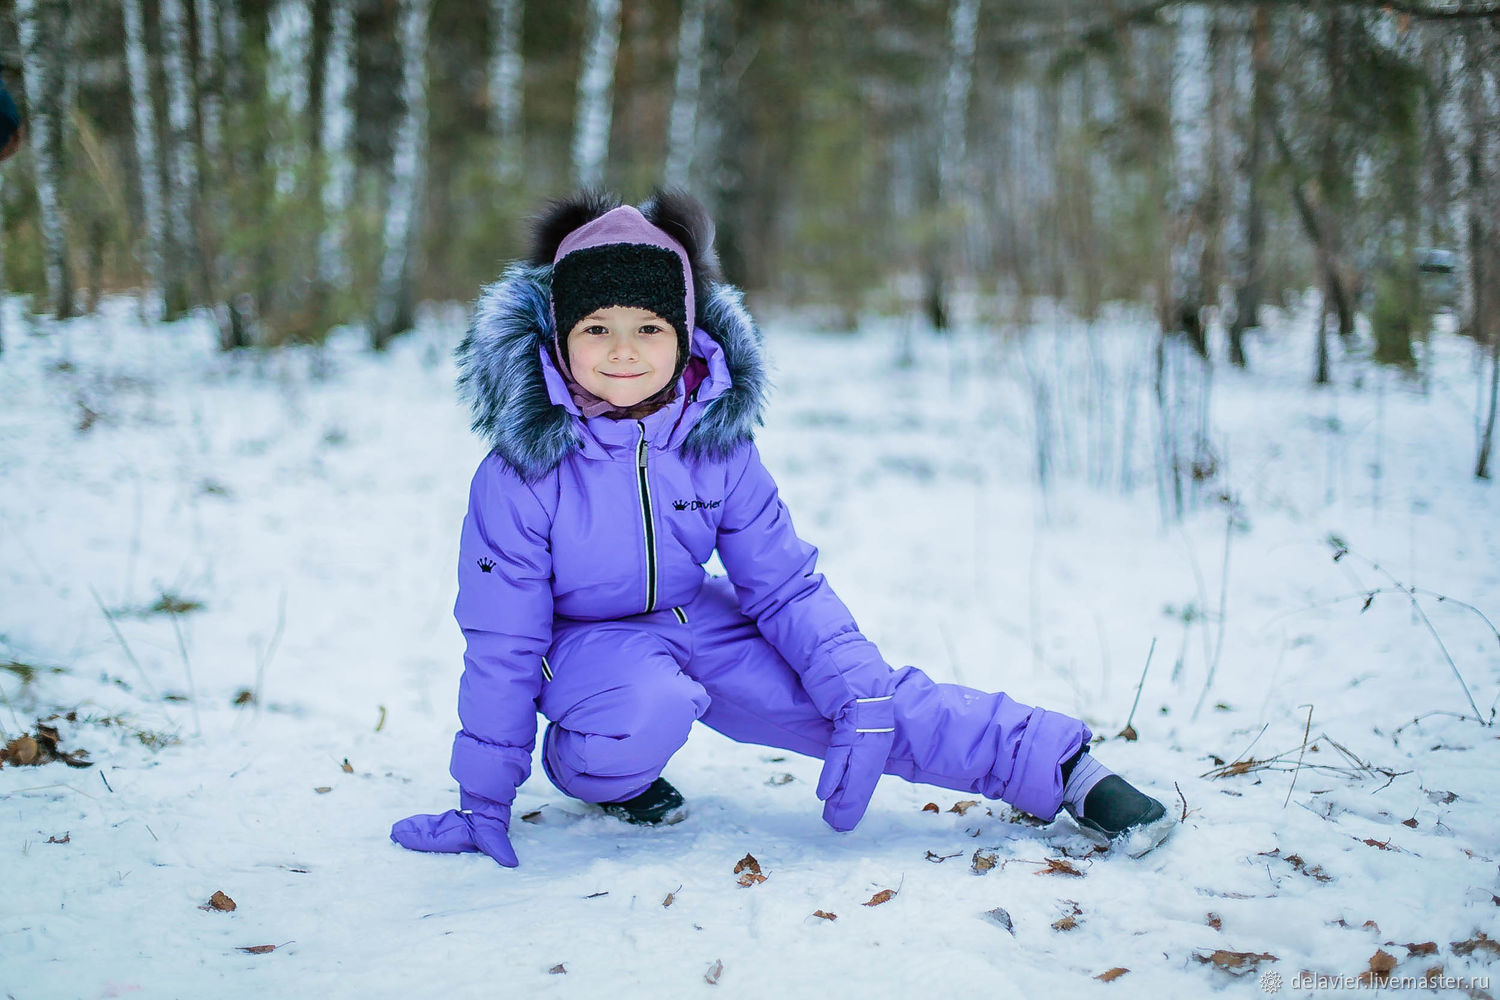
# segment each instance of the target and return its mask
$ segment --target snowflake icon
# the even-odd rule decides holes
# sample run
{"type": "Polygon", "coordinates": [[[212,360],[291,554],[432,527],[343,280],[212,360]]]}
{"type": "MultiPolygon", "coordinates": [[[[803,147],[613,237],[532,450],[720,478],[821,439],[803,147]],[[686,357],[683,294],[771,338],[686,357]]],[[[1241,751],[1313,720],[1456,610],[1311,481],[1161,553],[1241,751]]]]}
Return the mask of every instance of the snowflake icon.
{"type": "Polygon", "coordinates": [[[1261,989],[1268,994],[1274,994],[1279,992],[1283,986],[1281,974],[1275,970],[1264,973],[1260,978],[1259,983],[1261,989]]]}

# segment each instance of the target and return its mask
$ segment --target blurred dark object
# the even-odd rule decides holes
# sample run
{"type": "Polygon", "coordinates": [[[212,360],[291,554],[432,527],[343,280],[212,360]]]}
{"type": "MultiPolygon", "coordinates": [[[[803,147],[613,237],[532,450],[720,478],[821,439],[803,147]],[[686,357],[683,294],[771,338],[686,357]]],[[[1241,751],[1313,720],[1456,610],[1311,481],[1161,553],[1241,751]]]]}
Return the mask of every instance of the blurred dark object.
{"type": "Polygon", "coordinates": [[[0,82],[0,161],[7,159],[17,151],[24,137],[24,130],[16,104],[1,80],[0,82]]]}
{"type": "Polygon", "coordinates": [[[1416,252],[1416,264],[1425,304],[1434,311],[1451,310],[1456,309],[1459,303],[1460,283],[1459,269],[1461,265],[1459,255],[1454,250],[1439,248],[1419,248],[1416,252]]]}

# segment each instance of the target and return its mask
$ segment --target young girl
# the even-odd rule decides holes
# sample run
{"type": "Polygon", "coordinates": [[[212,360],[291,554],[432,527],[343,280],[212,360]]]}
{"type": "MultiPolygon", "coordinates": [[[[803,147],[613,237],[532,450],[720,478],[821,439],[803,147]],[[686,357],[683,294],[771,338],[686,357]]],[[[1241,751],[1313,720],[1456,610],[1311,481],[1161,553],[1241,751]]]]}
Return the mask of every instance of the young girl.
{"type": "Polygon", "coordinates": [[[547,776],[560,790],[636,824],[672,823],[684,815],[683,798],[660,774],[698,719],[732,739],[795,751],[824,760],[816,792],[827,824],[843,832],[858,824],[882,773],[994,798],[1048,820],[1064,807],[1091,838],[1138,856],[1163,841],[1173,826],[1162,805],[1111,773],[1086,752],[1091,731],[1078,719],[963,686],[937,683],[915,667],[890,668],[815,566],[817,549],[800,539],[752,440],[767,390],[760,336],[734,288],[720,282],[709,216],[691,197],[660,192],[638,209],[593,191],[551,205],[535,225],[533,254],[484,290],[458,359],[474,426],[494,447],[474,475],[460,543],[457,619],[467,643],[450,771],[460,786],[460,809],[398,821],[390,837],[405,848],[439,852],[481,851],[505,867],[519,864],[507,832],[516,788],[529,777],[539,711],[548,719],[541,757],[547,776]],[[702,567],[716,549],[728,577],[709,576],[702,567]]]}

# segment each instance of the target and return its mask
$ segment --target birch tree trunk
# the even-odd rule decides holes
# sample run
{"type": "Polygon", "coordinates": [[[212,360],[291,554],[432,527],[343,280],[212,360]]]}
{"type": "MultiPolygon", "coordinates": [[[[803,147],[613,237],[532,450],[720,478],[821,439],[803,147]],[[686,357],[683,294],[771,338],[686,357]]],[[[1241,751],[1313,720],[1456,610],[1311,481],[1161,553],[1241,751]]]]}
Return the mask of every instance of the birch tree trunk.
{"type": "Polygon", "coordinates": [[[593,187],[603,184],[610,137],[614,81],[620,26],[619,0],[590,0],[589,26],[582,70],[579,76],[575,130],[572,151],[574,180],[578,186],[593,187]]]}
{"type": "Polygon", "coordinates": [[[1500,151],[1500,76],[1495,68],[1500,49],[1480,26],[1466,26],[1463,39],[1464,57],[1463,88],[1467,127],[1466,171],[1467,257],[1471,273],[1470,288],[1473,338],[1479,345],[1488,345],[1490,353],[1489,403],[1481,424],[1475,471],[1476,478],[1490,479],[1497,410],[1500,399],[1500,291],[1495,287],[1500,276],[1500,254],[1494,244],[1500,236],[1500,151]]]}
{"type": "Polygon", "coordinates": [[[310,81],[312,18],[309,0],[277,0],[271,9],[268,33],[268,63],[267,90],[273,102],[273,113],[279,120],[272,151],[277,196],[286,197],[294,193],[300,176],[297,167],[312,138],[304,133],[306,120],[310,81]]]}
{"type": "Polygon", "coordinates": [[[940,216],[938,241],[933,253],[924,255],[924,299],[929,320],[935,330],[946,331],[951,318],[946,286],[947,280],[960,266],[959,253],[967,214],[966,141],[967,112],[972,88],[973,62],[977,29],[978,0],[955,0],[950,10],[947,71],[943,91],[937,170],[937,210],[940,216]]]}
{"type": "Polygon", "coordinates": [[[159,7],[162,33],[162,59],[168,99],[168,219],[172,229],[174,251],[179,257],[173,270],[182,283],[178,289],[181,299],[168,299],[169,316],[190,308],[195,298],[201,303],[206,297],[202,288],[196,296],[189,291],[189,275],[203,275],[203,261],[196,223],[197,167],[193,134],[192,82],[188,69],[186,28],[182,0],[161,0],[159,7]]]}
{"type": "Polygon", "coordinates": [[[491,21],[494,40],[489,72],[489,88],[494,130],[499,140],[498,173],[501,181],[514,181],[520,176],[523,160],[522,110],[523,106],[523,57],[521,44],[522,0],[491,0],[491,21]]]}
{"type": "Polygon", "coordinates": [[[1209,233],[1204,214],[1210,149],[1209,118],[1210,82],[1208,60],[1210,41],[1208,14],[1200,8],[1188,6],[1177,11],[1171,78],[1170,116],[1172,144],[1171,185],[1168,199],[1170,244],[1168,301],[1156,357],[1156,388],[1161,438],[1158,459],[1165,509],[1176,520],[1196,501],[1200,483],[1214,474],[1207,429],[1211,381],[1202,313],[1206,300],[1203,267],[1209,233]]]}
{"type": "Polygon", "coordinates": [[[1205,216],[1210,145],[1209,118],[1210,79],[1208,69],[1209,29],[1207,13],[1198,7],[1179,8],[1173,57],[1171,105],[1172,161],[1172,188],[1169,200],[1172,232],[1170,266],[1170,307],[1165,314],[1170,325],[1167,332],[1183,336],[1200,355],[1207,356],[1201,313],[1207,298],[1202,267],[1208,236],[1205,216]]]}
{"type": "Polygon", "coordinates": [[[72,278],[68,258],[67,221],[60,194],[65,173],[63,132],[67,108],[62,106],[68,49],[58,41],[65,36],[68,8],[58,0],[17,0],[16,11],[22,54],[24,84],[30,120],[29,125],[43,240],[44,266],[52,315],[61,320],[73,316],[72,278]]]}
{"type": "Polygon", "coordinates": [[[1264,155],[1269,108],[1270,38],[1269,12],[1264,4],[1254,9],[1251,48],[1251,89],[1247,143],[1243,165],[1243,202],[1239,214],[1239,239],[1232,241],[1236,270],[1236,298],[1235,315],[1229,330],[1230,362],[1243,368],[1247,363],[1243,345],[1244,331],[1260,325],[1259,312],[1264,295],[1264,252],[1266,236],[1266,217],[1263,189],[1264,155]]]}
{"type": "Polygon", "coordinates": [[[427,119],[426,86],[427,29],[430,0],[403,0],[399,27],[405,108],[399,123],[394,146],[391,183],[384,229],[383,251],[371,345],[382,351],[395,335],[411,327],[413,314],[412,276],[425,174],[427,119]]]}
{"type": "Polygon", "coordinates": [[[700,89],[706,0],[684,0],[677,47],[677,61],[673,100],[669,116],[668,143],[665,172],[666,185],[678,187],[689,187],[694,162],[700,89]]]}
{"type": "Polygon", "coordinates": [[[140,0],[122,0],[126,41],[126,61],[131,97],[135,149],[138,162],[146,230],[145,260],[149,284],[144,311],[149,321],[159,320],[164,315],[165,267],[165,219],[158,179],[156,115],[149,84],[149,65],[140,0]]]}
{"type": "Polygon", "coordinates": [[[331,289],[343,287],[350,280],[346,246],[347,217],[353,198],[354,170],[354,124],[352,100],[355,70],[354,15],[352,0],[330,0],[331,29],[326,54],[321,100],[320,145],[323,165],[321,203],[324,216],[319,236],[318,275],[323,296],[331,289]]]}

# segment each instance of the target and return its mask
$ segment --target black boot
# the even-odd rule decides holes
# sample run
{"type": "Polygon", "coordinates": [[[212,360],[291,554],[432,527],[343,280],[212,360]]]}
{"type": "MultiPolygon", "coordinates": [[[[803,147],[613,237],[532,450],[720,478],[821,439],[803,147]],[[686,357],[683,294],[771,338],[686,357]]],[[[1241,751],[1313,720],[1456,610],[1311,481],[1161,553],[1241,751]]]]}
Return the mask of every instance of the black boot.
{"type": "MultiPolygon", "coordinates": [[[[1171,833],[1175,824],[1160,801],[1141,792],[1118,775],[1111,773],[1096,782],[1084,797],[1081,806],[1070,801],[1064,801],[1063,806],[1087,837],[1104,847],[1117,846],[1133,857],[1140,857],[1162,843],[1171,833]]],[[[1082,756],[1082,751],[1063,765],[1063,779],[1065,784],[1082,756]]]]}
{"type": "Polygon", "coordinates": [[[680,793],[665,778],[658,777],[646,790],[636,796],[621,802],[601,803],[601,808],[607,813],[635,825],[668,825],[678,823],[686,817],[687,809],[680,793]]]}

